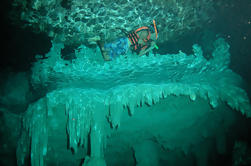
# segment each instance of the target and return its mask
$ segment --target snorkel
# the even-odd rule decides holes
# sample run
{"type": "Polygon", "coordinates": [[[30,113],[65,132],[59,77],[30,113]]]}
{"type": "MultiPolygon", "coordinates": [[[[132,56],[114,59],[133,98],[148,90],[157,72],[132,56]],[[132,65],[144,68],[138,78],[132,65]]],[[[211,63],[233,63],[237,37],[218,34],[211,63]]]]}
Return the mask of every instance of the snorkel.
{"type": "MultiPolygon", "coordinates": [[[[156,41],[158,37],[158,33],[156,23],[154,19],[153,20],[153,26],[154,30],[156,37],[155,35],[156,39],[156,41]]],[[[159,49],[157,45],[156,44],[153,46],[157,49],[159,49]]]]}
{"type": "Polygon", "coordinates": [[[154,31],[155,31],[156,39],[156,41],[158,37],[158,33],[156,24],[154,19],[153,18],[154,31]]]}
{"type": "Polygon", "coordinates": [[[159,49],[159,48],[155,43],[154,47],[157,49],[159,49]]]}

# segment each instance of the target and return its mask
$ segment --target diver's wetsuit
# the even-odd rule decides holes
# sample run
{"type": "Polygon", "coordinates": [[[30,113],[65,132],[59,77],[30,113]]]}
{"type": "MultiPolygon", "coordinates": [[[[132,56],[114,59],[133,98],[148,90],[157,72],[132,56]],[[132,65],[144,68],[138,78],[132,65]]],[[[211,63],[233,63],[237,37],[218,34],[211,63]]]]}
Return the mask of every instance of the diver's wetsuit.
{"type": "Polygon", "coordinates": [[[104,44],[104,49],[108,54],[111,60],[121,55],[125,55],[127,52],[129,48],[130,45],[134,51],[138,54],[140,53],[140,51],[149,47],[149,44],[151,40],[150,37],[150,32],[147,27],[142,27],[138,29],[137,30],[127,34],[127,37],[120,38],[115,41],[111,43],[104,44]],[[141,31],[147,31],[148,33],[148,35],[146,39],[144,39],[145,43],[144,45],[140,45],[138,42],[139,38],[139,36],[137,33],[141,31]]]}
{"type": "Polygon", "coordinates": [[[129,47],[128,38],[126,37],[122,38],[120,38],[115,41],[114,42],[105,44],[104,47],[105,50],[108,54],[111,60],[117,57],[118,56],[123,55],[127,53],[129,47]]]}

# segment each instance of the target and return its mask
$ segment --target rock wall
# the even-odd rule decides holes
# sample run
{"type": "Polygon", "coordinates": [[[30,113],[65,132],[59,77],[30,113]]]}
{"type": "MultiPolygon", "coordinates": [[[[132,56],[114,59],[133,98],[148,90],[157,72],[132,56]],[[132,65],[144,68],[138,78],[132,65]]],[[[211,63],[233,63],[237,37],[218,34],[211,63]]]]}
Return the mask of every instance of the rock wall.
{"type": "Polygon", "coordinates": [[[215,16],[213,4],[213,0],[202,0],[198,1],[190,0],[167,0],[163,1],[159,0],[147,0],[143,1],[133,0],[118,0],[114,1],[106,0],[48,0],[14,0],[13,4],[12,17],[15,22],[20,24],[20,26],[31,27],[37,32],[46,32],[50,37],[58,42],[62,42],[68,44],[87,44],[87,39],[91,37],[99,35],[104,40],[109,41],[125,35],[121,30],[122,29],[128,31],[134,30],[142,26],[146,26],[151,24],[153,19],[155,18],[159,32],[159,42],[175,40],[177,39],[183,34],[199,28],[204,24],[213,20],[215,16]]]}

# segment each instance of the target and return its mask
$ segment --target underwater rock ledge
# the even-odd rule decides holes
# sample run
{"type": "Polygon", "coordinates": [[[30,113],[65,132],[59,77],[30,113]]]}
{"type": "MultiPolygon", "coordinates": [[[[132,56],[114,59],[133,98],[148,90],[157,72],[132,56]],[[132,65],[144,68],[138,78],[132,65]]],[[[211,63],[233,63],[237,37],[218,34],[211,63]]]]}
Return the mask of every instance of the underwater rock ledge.
{"type": "MultiPolygon", "coordinates": [[[[247,117],[251,117],[251,107],[246,93],[240,86],[241,78],[227,67],[230,61],[229,46],[224,40],[220,38],[214,43],[215,49],[210,60],[206,60],[201,49],[198,45],[193,45],[194,55],[187,55],[182,52],[170,55],[154,55],[139,57],[134,57],[128,54],[127,58],[122,57],[110,62],[104,63],[97,59],[88,58],[97,54],[83,46],[75,52],[77,58],[70,62],[62,59],[60,54],[63,44],[58,44],[54,43],[46,59],[40,59],[33,65],[32,82],[34,88],[42,88],[47,89],[47,94],[35,102],[31,104],[24,115],[22,134],[18,144],[17,153],[18,165],[26,164],[29,154],[32,166],[41,165],[46,165],[48,149],[48,144],[54,128],[66,128],[64,141],[68,144],[67,148],[75,154],[81,159],[85,158],[84,165],[106,165],[105,158],[105,153],[108,147],[106,145],[109,139],[115,139],[112,135],[125,126],[120,125],[124,122],[125,116],[131,117],[138,116],[142,110],[147,114],[144,110],[155,110],[159,113],[166,112],[165,116],[167,116],[169,111],[174,115],[173,120],[169,119],[171,123],[182,114],[186,111],[193,113],[193,110],[187,110],[179,105],[174,108],[167,106],[170,104],[168,99],[173,97],[180,98],[188,105],[202,103],[205,105],[200,109],[194,109],[198,117],[196,120],[191,120],[191,122],[201,119],[215,109],[215,116],[226,121],[228,121],[221,111],[229,115],[230,119],[221,133],[226,132],[233,120],[233,110],[239,111],[247,117]]],[[[172,145],[172,133],[170,137],[159,134],[158,141],[164,148],[175,149],[172,145]]],[[[178,143],[174,145],[188,154],[190,144],[182,145],[178,143]]],[[[218,137],[218,143],[224,142],[224,133],[218,137]]],[[[208,154],[204,153],[205,160],[201,159],[198,163],[204,164],[208,154]]],[[[219,144],[218,150],[224,154],[224,149],[219,144]]],[[[137,155],[141,145],[134,147],[137,155]]],[[[142,156],[138,156],[136,159],[139,164],[142,156]]],[[[208,137],[208,133],[205,130],[204,137],[208,137]]],[[[154,145],[150,144],[149,147],[155,149],[154,145]]],[[[181,130],[177,126],[177,130],[174,134],[181,130]]],[[[220,119],[217,124],[221,124],[220,119]]],[[[162,121],[161,123],[170,123],[162,121]]],[[[153,111],[149,111],[152,115],[153,111]]],[[[187,125],[194,126],[189,123],[187,125]]],[[[201,141],[198,137],[198,142],[201,141]]]]}

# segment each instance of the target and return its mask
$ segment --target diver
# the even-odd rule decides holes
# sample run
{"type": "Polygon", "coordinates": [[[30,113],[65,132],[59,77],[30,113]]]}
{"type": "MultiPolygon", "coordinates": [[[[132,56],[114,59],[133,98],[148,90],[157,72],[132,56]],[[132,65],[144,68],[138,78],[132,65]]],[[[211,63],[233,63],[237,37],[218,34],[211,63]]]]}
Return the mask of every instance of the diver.
{"type": "Polygon", "coordinates": [[[114,42],[105,44],[101,39],[100,36],[96,36],[87,40],[90,42],[96,42],[98,45],[101,51],[103,58],[105,61],[109,61],[121,55],[125,55],[129,49],[130,48],[140,56],[141,56],[147,53],[153,49],[155,48],[159,49],[158,48],[156,44],[156,41],[158,37],[158,32],[155,20],[153,20],[153,24],[149,26],[144,26],[139,28],[134,31],[129,32],[129,33],[124,31],[123,29],[119,29],[121,30],[125,33],[126,37],[124,37],[120,38],[115,41],[114,42]]]}

